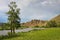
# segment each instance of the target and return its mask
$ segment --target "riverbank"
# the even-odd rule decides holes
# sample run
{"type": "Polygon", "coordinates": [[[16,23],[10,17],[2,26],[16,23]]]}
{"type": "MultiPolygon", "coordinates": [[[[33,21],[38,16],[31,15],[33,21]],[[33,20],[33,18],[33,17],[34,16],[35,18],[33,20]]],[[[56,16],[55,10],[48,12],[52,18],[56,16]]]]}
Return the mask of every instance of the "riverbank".
{"type": "MultiPolygon", "coordinates": [[[[15,30],[16,33],[21,32],[27,32],[35,29],[39,30],[44,29],[46,28],[24,28],[26,29],[21,29],[15,30]]],[[[0,33],[0,35],[8,35],[8,32],[10,32],[10,30],[1,30],[0,33]]]]}
{"type": "Polygon", "coordinates": [[[47,28],[49,29],[41,30],[35,30],[28,32],[22,32],[16,33],[20,35],[20,36],[15,37],[10,37],[12,38],[8,37],[10,38],[7,37],[6,39],[3,38],[3,40],[56,40],[60,40],[60,28],[47,28]]]}

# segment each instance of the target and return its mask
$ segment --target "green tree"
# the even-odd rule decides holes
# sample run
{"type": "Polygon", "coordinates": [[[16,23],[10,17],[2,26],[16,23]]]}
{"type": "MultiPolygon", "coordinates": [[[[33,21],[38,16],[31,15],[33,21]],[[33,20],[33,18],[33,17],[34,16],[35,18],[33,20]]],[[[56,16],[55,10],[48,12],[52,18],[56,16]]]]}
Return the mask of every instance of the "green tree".
{"type": "Polygon", "coordinates": [[[51,21],[47,22],[47,27],[57,27],[57,23],[54,21],[51,21]]]}
{"type": "Polygon", "coordinates": [[[8,21],[11,31],[11,33],[15,33],[15,29],[19,27],[20,27],[20,20],[19,16],[20,12],[19,14],[20,9],[18,8],[17,7],[16,2],[10,2],[10,4],[8,5],[10,9],[9,10],[7,13],[8,15],[8,20],[10,21],[8,21]]]}
{"type": "Polygon", "coordinates": [[[60,27],[60,22],[57,22],[57,27],[60,27]]]}

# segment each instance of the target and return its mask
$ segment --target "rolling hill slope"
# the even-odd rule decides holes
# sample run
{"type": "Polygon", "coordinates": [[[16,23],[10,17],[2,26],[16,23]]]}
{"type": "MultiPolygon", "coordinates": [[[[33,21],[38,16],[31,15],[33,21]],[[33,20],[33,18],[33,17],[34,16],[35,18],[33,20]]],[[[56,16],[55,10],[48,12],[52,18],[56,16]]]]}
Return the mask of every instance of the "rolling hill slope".
{"type": "MultiPolygon", "coordinates": [[[[38,20],[34,19],[36,20],[32,20],[28,22],[20,24],[23,26],[27,26],[29,27],[36,26],[46,26],[47,22],[49,22],[49,21],[49,20],[45,21],[46,20],[38,20]]],[[[54,21],[59,25],[60,25],[60,15],[56,16],[55,17],[51,19],[50,21],[54,21]]]]}
{"type": "Polygon", "coordinates": [[[58,22],[60,22],[60,15],[57,16],[51,19],[52,20],[58,22]]]}
{"type": "Polygon", "coordinates": [[[31,20],[31,21],[24,23],[21,24],[21,25],[30,27],[29,26],[31,27],[38,26],[44,26],[46,22],[47,21],[41,20],[31,20]]]}

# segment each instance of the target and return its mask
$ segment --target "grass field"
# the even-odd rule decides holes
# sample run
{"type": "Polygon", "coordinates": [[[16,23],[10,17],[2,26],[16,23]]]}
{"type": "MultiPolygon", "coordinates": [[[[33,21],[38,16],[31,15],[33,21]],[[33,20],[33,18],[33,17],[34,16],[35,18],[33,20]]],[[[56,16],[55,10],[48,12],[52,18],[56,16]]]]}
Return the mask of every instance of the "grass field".
{"type": "Polygon", "coordinates": [[[41,30],[37,30],[25,33],[17,33],[21,36],[9,38],[3,40],[60,40],[60,28],[49,28],[47,29],[41,30]]]}

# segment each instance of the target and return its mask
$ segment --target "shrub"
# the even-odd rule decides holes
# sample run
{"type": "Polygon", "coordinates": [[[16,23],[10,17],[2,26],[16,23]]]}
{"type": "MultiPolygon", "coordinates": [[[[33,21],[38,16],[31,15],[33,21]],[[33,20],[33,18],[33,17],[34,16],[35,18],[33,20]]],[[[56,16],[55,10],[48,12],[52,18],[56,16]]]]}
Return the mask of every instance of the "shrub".
{"type": "Polygon", "coordinates": [[[50,27],[57,27],[57,23],[54,21],[50,21],[46,23],[48,24],[45,26],[50,27]]]}
{"type": "Polygon", "coordinates": [[[35,26],[37,28],[40,26],[35,26]]]}

